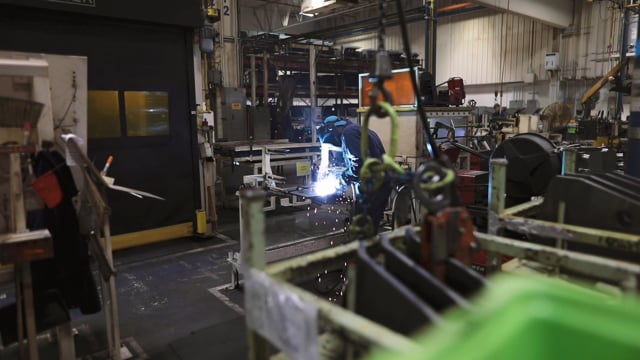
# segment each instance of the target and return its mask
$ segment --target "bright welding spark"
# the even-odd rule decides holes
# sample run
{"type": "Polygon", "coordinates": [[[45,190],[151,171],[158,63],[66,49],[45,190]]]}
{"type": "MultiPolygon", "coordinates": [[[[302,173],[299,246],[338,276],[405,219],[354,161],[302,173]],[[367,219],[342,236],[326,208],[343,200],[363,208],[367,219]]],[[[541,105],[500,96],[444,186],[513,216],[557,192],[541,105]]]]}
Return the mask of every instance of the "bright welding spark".
{"type": "Polygon", "coordinates": [[[318,177],[320,178],[324,177],[328,173],[329,155],[329,151],[332,145],[323,143],[322,145],[321,143],[321,159],[319,168],[318,173],[318,177]]]}
{"type": "Polygon", "coordinates": [[[325,196],[333,194],[340,189],[340,181],[336,175],[329,174],[323,178],[319,179],[314,185],[314,190],[317,195],[321,196],[325,196]]]}
{"type": "Polygon", "coordinates": [[[314,186],[315,193],[319,196],[327,196],[336,193],[340,187],[340,181],[337,175],[329,171],[329,150],[341,150],[330,144],[321,143],[321,156],[320,165],[318,171],[318,179],[314,186]]]}

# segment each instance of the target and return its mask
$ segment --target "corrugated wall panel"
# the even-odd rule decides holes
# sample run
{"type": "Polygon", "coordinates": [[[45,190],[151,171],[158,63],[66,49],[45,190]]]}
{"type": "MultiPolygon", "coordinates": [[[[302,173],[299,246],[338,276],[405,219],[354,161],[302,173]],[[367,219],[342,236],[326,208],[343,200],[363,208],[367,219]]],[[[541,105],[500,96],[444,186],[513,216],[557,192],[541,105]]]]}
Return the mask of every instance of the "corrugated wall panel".
{"type": "MultiPolygon", "coordinates": [[[[437,48],[437,81],[441,82],[453,76],[461,76],[467,84],[488,84],[521,82],[525,73],[532,69],[540,80],[550,79],[544,68],[545,54],[554,51],[560,52],[562,70],[561,75],[563,79],[591,79],[599,77],[606,73],[617,61],[620,33],[620,10],[612,10],[608,2],[584,2],[577,8],[576,25],[563,32],[524,16],[498,12],[494,10],[483,10],[463,15],[442,18],[438,19],[437,48]]],[[[424,22],[416,22],[409,25],[408,29],[411,41],[412,51],[418,53],[424,59],[424,22]]],[[[375,34],[339,39],[338,44],[373,49],[377,48],[377,38],[375,34]]],[[[386,49],[391,50],[402,50],[402,41],[398,26],[386,30],[386,49]]]]}
{"type": "Polygon", "coordinates": [[[594,45],[590,50],[589,48],[587,68],[589,69],[586,74],[589,78],[603,76],[618,61],[611,56],[619,52],[619,45],[618,41],[620,34],[618,23],[620,19],[620,13],[617,11],[610,11],[608,4],[596,3],[590,4],[591,10],[591,28],[587,36],[588,41],[594,45]]]}
{"type": "MultiPolygon", "coordinates": [[[[444,80],[454,74],[460,74],[468,84],[475,84],[522,81],[523,75],[529,70],[530,66],[535,70],[544,60],[544,56],[536,56],[536,46],[534,46],[534,57],[531,56],[531,39],[541,45],[547,45],[551,42],[542,40],[545,36],[544,31],[547,26],[540,24],[532,28],[533,21],[525,17],[511,14],[487,13],[483,16],[465,19],[455,18],[440,22],[438,40],[439,48],[444,41],[453,44],[447,56],[441,53],[438,57],[438,79],[444,80]],[[448,37],[439,36],[445,33],[448,37]]],[[[549,50],[544,48],[542,54],[549,50]]]]}

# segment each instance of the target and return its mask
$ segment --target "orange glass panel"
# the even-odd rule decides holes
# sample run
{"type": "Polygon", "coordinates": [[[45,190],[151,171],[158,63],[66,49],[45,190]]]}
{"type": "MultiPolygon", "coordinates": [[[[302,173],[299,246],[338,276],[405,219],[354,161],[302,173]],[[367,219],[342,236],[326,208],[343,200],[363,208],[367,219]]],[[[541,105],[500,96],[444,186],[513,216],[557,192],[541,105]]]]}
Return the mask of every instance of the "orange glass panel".
{"type": "MultiPolygon", "coordinates": [[[[405,70],[400,72],[394,72],[391,79],[385,79],[384,86],[391,94],[393,106],[415,106],[416,101],[411,82],[411,77],[409,70],[405,70]]],[[[369,94],[374,89],[375,83],[370,81],[370,75],[361,75],[360,104],[361,107],[367,107],[371,105],[369,94]]],[[[378,102],[383,99],[382,94],[378,94],[378,102]]]]}

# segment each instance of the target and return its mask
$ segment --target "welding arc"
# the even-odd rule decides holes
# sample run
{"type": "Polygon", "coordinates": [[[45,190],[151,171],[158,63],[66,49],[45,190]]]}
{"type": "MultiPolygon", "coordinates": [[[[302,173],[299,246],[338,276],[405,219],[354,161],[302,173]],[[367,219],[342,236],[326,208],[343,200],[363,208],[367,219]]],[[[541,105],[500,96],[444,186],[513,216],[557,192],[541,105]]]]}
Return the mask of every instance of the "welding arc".
{"type": "MultiPolygon", "coordinates": [[[[429,126],[424,107],[419,91],[415,76],[410,76],[413,91],[417,100],[417,110],[425,133],[427,150],[432,158],[437,161],[443,162],[443,157],[442,157],[437,144],[429,132],[429,126]]],[[[414,74],[414,65],[412,59],[412,54],[408,37],[407,27],[402,5],[402,0],[396,0],[397,9],[405,54],[407,64],[410,70],[410,74],[414,74]]]]}

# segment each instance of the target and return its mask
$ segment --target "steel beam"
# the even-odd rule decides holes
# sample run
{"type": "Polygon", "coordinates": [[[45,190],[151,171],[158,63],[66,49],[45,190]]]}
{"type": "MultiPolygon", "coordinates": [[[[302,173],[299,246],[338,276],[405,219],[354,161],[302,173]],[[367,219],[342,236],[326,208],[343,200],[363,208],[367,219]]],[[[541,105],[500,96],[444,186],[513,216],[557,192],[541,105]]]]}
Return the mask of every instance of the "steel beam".
{"type": "MultiPolygon", "coordinates": [[[[240,192],[240,218],[241,232],[240,236],[241,244],[241,259],[240,267],[244,273],[251,267],[261,270],[265,268],[266,262],[265,249],[266,245],[265,232],[265,217],[262,209],[265,197],[265,193],[260,189],[245,189],[240,192]]],[[[250,360],[265,360],[269,358],[269,345],[266,339],[252,329],[248,328],[247,333],[250,360]]]]}
{"type": "Polygon", "coordinates": [[[329,330],[338,332],[350,340],[357,343],[369,346],[378,347],[407,354],[418,350],[419,346],[407,337],[390,330],[385,327],[343,308],[333,304],[293,285],[282,281],[280,285],[306,302],[313,303],[318,309],[318,313],[321,327],[329,330]]]}
{"type": "Polygon", "coordinates": [[[640,266],[633,264],[575,252],[534,244],[493,235],[475,232],[476,240],[480,248],[493,252],[537,262],[549,266],[573,272],[589,277],[593,277],[615,283],[630,292],[636,292],[640,275],[640,266]]]}
{"type": "Polygon", "coordinates": [[[500,218],[498,227],[526,234],[530,234],[588,244],[635,253],[640,253],[640,235],[597,229],[580,226],[546,221],[515,216],[504,216],[500,218]]]}
{"type": "MultiPolygon", "coordinates": [[[[500,230],[499,225],[499,216],[503,213],[505,208],[506,186],[506,177],[508,161],[505,159],[494,159],[490,161],[489,198],[488,221],[488,234],[497,235],[500,230]]],[[[487,260],[487,273],[491,273],[500,269],[502,257],[498,254],[489,252],[487,260]]]]}

